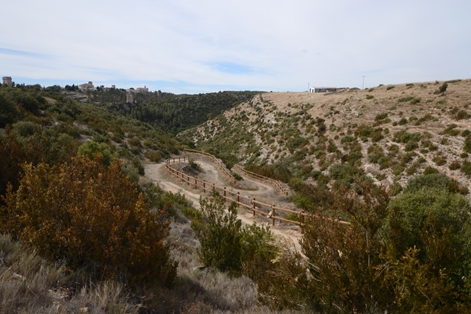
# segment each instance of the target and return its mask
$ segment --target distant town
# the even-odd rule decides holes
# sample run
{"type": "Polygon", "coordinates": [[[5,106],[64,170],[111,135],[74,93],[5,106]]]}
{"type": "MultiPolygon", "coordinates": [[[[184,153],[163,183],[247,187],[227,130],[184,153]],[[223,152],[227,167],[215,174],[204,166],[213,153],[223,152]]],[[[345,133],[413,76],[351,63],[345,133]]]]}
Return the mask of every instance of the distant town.
{"type": "MultiPolygon", "coordinates": [[[[112,89],[116,89],[116,85],[111,85],[111,87],[106,87],[103,85],[95,87],[92,81],[87,81],[89,82],[77,85],[73,84],[73,86],[67,85],[63,88],[68,91],[78,91],[83,92],[99,90],[107,91],[112,89]]],[[[145,85],[144,87],[130,88],[125,90],[126,92],[126,103],[134,103],[134,94],[139,93],[149,93],[148,89],[145,85]]],[[[4,85],[11,87],[15,87],[15,83],[13,82],[12,77],[4,76],[2,79],[4,85]]]]}

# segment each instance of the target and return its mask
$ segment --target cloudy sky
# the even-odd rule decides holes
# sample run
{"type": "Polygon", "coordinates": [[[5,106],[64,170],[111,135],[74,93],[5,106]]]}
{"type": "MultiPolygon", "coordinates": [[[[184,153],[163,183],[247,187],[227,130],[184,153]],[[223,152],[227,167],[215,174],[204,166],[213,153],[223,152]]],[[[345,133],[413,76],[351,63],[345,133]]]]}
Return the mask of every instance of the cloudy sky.
{"type": "Polygon", "coordinates": [[[368,87],[385,84],[471,78],[471,1],[467,0],[269,0],[136,0],[132,1],[112,0],[0,0],[0,76],[11,76],[16,83],[38,83],[44,86],[74,84],[92,81],[96,85],[115,85],[122,88],[146,86],[150,89],[178,93],[194,93],[232,90],[299,91],[307,90],[308,86],[329,86],[368,87]]]}

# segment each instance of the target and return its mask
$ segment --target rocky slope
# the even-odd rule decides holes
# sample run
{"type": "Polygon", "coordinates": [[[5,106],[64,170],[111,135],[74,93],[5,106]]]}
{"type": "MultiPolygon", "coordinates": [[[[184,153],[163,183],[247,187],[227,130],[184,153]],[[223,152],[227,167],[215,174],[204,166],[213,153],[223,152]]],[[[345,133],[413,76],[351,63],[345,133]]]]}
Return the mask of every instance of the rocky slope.
{"type": "Polygon", "coordinates": [[[351,90],[330,94],[290,93],[265,93],[257,95],[249,102],[245,102],[196,128],[182,132],[177,137],[197,148],[212,152],[230,163],[237,162],[262,168],[285,169],[290,174],[283,179],[298,177],[308,182],[316,180],[333,184],[335,180],[350,180],[355,176],[368,177],[376,182],[389,185],[404,185],[410,177],[421,173],[428,167],[432,167],[456,180],[466,187],[470,187],[471,162],[467,160],[471,148],[471,125],[470,121],[471,89],[471,80],[456,80],[445,82],[431,82],[395,85],[383,85],[363,90],[351,90]],[[345,179],[345,172],[350,173],[350,177],[345,179]]]}

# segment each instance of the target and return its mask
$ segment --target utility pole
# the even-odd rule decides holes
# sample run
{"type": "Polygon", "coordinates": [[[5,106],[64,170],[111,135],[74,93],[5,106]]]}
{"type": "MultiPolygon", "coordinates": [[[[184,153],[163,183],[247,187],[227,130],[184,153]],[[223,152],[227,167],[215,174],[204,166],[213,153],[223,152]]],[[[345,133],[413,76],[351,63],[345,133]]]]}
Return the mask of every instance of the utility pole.
{"type": "Polygon", "coordinates": [[[363,90],[364,88],[364,80],[365,76],[362,76],[363,80],[362,87],[363,90]]]}

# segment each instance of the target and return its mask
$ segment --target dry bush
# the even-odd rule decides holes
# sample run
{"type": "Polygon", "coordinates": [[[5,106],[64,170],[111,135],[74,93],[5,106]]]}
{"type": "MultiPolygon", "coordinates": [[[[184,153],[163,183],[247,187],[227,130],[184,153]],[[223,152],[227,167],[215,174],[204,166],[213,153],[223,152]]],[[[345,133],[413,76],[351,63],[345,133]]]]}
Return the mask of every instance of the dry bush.
{"type": "Polygon", "coordinates": [[[289,252],[276,259],[264,279],[259,281],[260,300],[276,309],[291,308],[329,313],[468,313],[471,302],[469,295],[470,261],[470,234],[471,230],[470,203],[464,196],[445,190],[431,189],[419,189],[399,195],[391,203],[388,194],[383,188],[359,182],[360,195],[351,190],[339,192],[330,208],[331,216],[318,215],[306,220],[301,244],[305,259],[295,252],[289,252]],[[341,224],[333,218],[342,215],[348,217],[350,225],[341,224]]]}
{"type": "Polygon", "coordinates": [[[278,310],[288,309],[305,310],[309,309],[309,305],[317,304],[318,300],[314,295],[309,295],[308,288],[310,276],[308,269],[308,263],[299,252],[293,250],[293,246],[285,241],[279,251],[276,258],[272,260],[271,268],[266,273],[266,275],[258,280],[257,284],[259,300],[262,304],[266,304],[272,309],[278,310]],[[310,302],[312,304],[305,304],[310,302]]]}
{"type": "Polygon", "coordinates": [[[0,230],[16,235],[27,245],[35,248],[42,255],[53,261],[61,261],[73,269],[85,267],[99,278],[120,278],[133,283],[141,283],[171,285],[176,275],[176,266],[169,257],[169,247],[164,242],[169,230],[168,223],[162,219],[161,214],[149,211],[149,206],[142,194],[138,193],[136,185],[130,182],[120,169],[120,163],[116,161],[108,167],[103,162],[103,157],[97,153],[94,161],[80,155],[68,163],[56,166],[41,164],[35,167],[27,164],[24,168],[25,174],[16,193],[10,189],[5,199],[6,204],[3,208],[4,220],[0,222],[0,230]]]}

